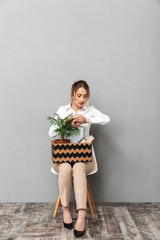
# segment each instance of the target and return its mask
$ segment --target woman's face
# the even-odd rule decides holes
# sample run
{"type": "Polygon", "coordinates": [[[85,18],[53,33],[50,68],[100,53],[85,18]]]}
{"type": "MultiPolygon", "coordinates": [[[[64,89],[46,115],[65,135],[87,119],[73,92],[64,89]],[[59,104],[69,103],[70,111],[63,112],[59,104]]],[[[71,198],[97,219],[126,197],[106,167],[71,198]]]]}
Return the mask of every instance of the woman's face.
{"type": "Polygon", "coordinates": [[[86,89],[85,89],[82,87],[78,89],[75,95],[75,97],[73,101],[73,102],[78,108],[82,108],[87,101],[88,99],[88,95],[86,89]]]}

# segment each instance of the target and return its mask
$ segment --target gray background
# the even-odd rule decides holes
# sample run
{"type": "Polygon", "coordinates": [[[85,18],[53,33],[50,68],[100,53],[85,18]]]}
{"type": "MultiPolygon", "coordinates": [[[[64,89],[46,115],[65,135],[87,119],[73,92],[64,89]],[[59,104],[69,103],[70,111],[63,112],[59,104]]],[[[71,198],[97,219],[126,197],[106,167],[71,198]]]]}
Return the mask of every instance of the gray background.
{"type": "Polygon", "coordinates": [[[70,100],[70,90],[73,82],[82,79],[87,81],[91,90],[90,104],[110,116],[111,124],[102,126],[98,125],[92,126],[91,132],[96,138],[94,143],[99,169],[98,173],[89,177],[89,180],[95,201],[105,202],[114,201],[160,201],[160,163],[159,158],[160,154],[160,132],[159,124],[160,114],[159,110],[160,82],[158,78],[160,74],[160,0],[154,0],[55,0],[11,0],[0,0],[0,109],[1,113],[0,122],[0,202],[29,201],[56,201],[58,193],[57,180],[57,175],[52,174],[50,170],[52,163],[50,151],[49,123],[45,117],[56,111],[60,105],[68,104],[70,100]]]}

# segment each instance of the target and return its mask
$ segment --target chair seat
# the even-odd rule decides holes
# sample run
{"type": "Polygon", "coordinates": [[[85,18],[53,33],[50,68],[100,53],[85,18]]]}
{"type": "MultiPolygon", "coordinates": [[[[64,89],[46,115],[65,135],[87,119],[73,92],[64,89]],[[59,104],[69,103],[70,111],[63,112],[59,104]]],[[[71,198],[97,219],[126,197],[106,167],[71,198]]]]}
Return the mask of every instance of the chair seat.
{"type": "MultiPolygon", "coordinates": [[[[98,171],[98,167],[96,159],[95,160],[95,165],[93,171],[87,174],[87,175],[91,175],[96,173],[98,171]]],[[[58,174],[54,169],[52,166],[51,171],[52,173],[57,174],[58,174]]]]}

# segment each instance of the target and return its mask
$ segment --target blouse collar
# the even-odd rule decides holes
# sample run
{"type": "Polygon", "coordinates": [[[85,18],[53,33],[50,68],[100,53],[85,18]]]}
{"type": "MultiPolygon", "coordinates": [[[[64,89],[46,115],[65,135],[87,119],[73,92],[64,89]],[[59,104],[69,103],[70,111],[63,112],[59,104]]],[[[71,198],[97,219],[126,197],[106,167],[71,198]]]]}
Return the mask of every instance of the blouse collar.
{"type": "MultiPolygon", "coordinates": [[[[78,110],[87,110],[88,108],[87,104],[83,104],[85,105],[80,109],[78,110]]],[[[67,109],[72,109],[73,110],[71,106],[71,101],[69,104],[68,103],[66,107],[68,107],[65,109],[69,110],[67,109]]]]}

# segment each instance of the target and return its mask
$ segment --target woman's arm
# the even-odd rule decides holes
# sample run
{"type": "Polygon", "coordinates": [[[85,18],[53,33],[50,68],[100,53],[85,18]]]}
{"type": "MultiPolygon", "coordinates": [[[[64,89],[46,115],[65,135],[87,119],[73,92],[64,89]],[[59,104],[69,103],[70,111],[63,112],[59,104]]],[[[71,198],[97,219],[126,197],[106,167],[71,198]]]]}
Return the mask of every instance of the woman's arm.
{"type": "MultiPolygon", "coordinates": [[[[55,137],[57,134],[54,130],[57,128],[53,125],[52,124],[49,130],[49,136],[51,137],[55,137]]],[[[57,111],[56,113],[61,117],[62,107],[63,106],[60,106],[57,111]]]]}
{"type": "Polygon", "coordinates": [[[93,106],[88,114],[88,118],[87,119],[89,123],[89,120],[91,124],[99,124],[103,125],[109,123],[110,121],[110,117],[107,115],[103,113],[97,109],[93,106]]]}
{"type": "Polygon", "coordinates": [[[106,124],[110,122],[110,117],[107,115],[103,113],[97,109],[93,106],[92,106],[88,112],[86,117],[80,114],[76,114],[71,118],[75,119],[72,121],[72,126],[76,127],[79,126],[84,123],[96,124],[100,124],[102,125],[106,124]]]}

